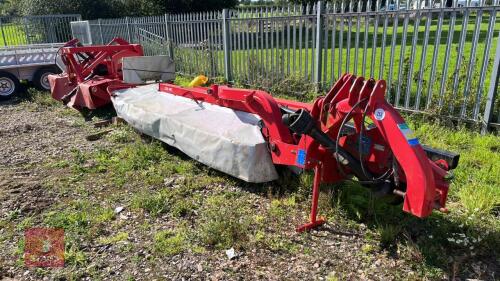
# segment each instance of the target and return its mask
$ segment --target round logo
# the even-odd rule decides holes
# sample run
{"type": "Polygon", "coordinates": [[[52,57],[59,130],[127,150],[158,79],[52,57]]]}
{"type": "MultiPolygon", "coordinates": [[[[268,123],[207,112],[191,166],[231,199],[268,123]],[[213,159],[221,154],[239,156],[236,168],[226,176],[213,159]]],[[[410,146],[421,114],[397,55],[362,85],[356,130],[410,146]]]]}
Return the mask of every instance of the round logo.
{"type": "Polygon", "coordinates": [[[379,108],[375,110],[374,115],[375,119],[379,121],[382,121],[385,117],[385,111],[383,109],[379,108]]]}

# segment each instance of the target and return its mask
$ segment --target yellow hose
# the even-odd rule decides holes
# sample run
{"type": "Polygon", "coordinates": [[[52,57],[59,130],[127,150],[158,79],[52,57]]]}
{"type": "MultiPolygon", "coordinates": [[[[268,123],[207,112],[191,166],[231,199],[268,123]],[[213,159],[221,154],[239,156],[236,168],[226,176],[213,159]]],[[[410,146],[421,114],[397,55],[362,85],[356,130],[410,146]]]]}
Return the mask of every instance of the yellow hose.
{"type": "Polygon", "coordinates": [[[189,83],[188,87],[197,87],[205,85],[208,81],[208,77],[204,76],[205,75],[200,75],[196,77],[189,83]]]}

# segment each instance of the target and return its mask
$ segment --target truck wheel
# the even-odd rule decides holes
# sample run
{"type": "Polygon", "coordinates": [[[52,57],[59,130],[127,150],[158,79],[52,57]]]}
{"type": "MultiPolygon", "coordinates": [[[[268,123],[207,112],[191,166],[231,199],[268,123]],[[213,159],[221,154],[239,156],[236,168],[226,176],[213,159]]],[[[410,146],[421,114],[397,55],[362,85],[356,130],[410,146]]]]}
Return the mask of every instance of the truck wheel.
{"type": "Polygon", "coordinates": [[[33,77],[33,82],[36,88],[43,91],[48,91],[50,90],[50,86],[48,78],[48,75],[60,73],[60,72],[57,67],[43,67],[38,69],[35,73],[33,77]]]}
{"type": "Polygon", "coordinates": [[[18,91],[20,87],[20,83],[16,76],[8,72],[2,71],[0,71],[0,100],[5,100],[9,99],[15,95],[18,91]]]}

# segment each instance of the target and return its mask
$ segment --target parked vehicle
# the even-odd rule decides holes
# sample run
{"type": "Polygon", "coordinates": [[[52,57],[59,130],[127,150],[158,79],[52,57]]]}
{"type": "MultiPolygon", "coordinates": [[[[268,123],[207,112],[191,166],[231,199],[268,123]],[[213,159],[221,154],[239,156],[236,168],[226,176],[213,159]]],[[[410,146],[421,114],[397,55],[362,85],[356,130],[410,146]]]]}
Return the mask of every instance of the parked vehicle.
{"type": "Polygon", "coordinates": [[[423,9],[427,8],[426,3],[426,1],[421,1],[415,0],[417,1],[413,1],[413,3],[412,7],[414,10],[423,9]]]}
{"type": "Polygon", "coordinates": [[[465,6],[473,7],[477,7],[481,6],[481,4],[480,0],[458,0],[457,2],[457,6],[460,7],[467,7],[465,6]]]}
{"type": "Polygon", "coordinates": [[[55,61],[58,49],[64,44],[34,44],[32,45],[5,47],[0,48],[0,100],[5,100],[11,98],[19,92],[20,84],[21,79],[32,83],[38,90],[50,90],[50,86],[48,80],[48,74],[60,73],[60,69],[56,65],[55,61]]]}
{"type": "MultiPolygon", "coordinates": [[[[394,11],[398,10],[396,8],[396,4],[394,3],[390,3],[386,6],[388,7],[382,7],[381,6],[380,11],[394,11]]],[[[406,10],[407,8],[406,9],[406,5],[405,3],[401,3],[399,7],[399,10],[406,10]]]]}

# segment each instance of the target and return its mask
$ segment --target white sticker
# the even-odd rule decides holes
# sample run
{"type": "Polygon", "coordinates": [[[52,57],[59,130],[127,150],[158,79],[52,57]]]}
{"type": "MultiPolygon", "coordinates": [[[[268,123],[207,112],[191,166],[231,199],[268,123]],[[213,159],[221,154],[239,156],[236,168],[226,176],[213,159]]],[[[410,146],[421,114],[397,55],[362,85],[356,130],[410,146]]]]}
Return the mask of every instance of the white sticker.
{"type": "Polygon", "coordinates": [[[385,117],[385,111],[383,109],[379,108],[375,110],[374,115],[375,119],[379,121],[382,121],[385,117]]]}

